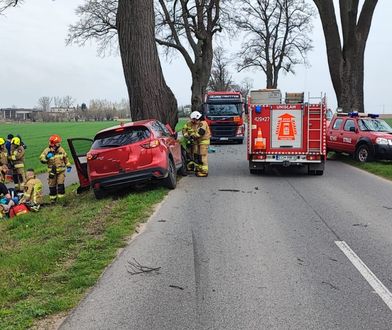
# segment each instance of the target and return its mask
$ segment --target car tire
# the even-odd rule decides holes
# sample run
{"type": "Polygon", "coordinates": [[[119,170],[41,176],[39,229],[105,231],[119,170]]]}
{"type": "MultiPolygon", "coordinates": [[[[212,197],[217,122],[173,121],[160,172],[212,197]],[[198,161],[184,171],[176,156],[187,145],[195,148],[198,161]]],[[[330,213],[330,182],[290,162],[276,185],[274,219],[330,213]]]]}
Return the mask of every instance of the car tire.
{"type": "Polygon", "coordinates": [[[250,169],[250,174],[257,175],[263,174],[264,172],[264,170],[262,169],[250,169]]]}
{"type": "Polygon", "coordinates": [[[101,199],[105,197],[106,195],[106,193],[101,189],[93,189],[94,194],[96,199],[101,199]]]}
{"type": "Polygon", "coordinates": [[[168,188],[171,189],[175,189],[176,187],[177,182],[176,173],[176,169],[174,163],[171,159],[169,159],[168,164],[169,165],[168,170],[168,174],[166,178],[164,179],[163,180],[163,185],[168,188]]]}
{"type": "Polygon", "coordinates": [[[356,148],[355,155],[354,159],[362,163],[369,162],[373,160],[373,153],[370,148],[367,144],[361,144],[356,148]]]}
{"type": "Polygon", "coordinates": [[[180,169],[178,170],[178,174],[182,176],[187,176],[188,174],[187,168],[186,151],[184,150],[182,150],[181,155],[182,165],[180,169]]]}

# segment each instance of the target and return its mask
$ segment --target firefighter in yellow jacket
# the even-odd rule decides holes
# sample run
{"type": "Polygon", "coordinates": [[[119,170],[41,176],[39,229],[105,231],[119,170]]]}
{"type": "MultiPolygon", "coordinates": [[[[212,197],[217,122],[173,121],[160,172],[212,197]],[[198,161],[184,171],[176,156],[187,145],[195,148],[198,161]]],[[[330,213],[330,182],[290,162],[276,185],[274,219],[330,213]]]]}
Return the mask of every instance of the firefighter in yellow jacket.
{"type": "Polygon", "coordinates": [[[33,169],[28,169],[26,172],[26,181],[24,187],[24,191],[23,196],[19,202],[20,203],[25,203],[30,209],[34,211],[38,211],[43,200],[42,194],[43,186],[42,181],[35,177],[35,173],[33,169]]]}
{"type": "Polygon", "coordinates": [[[19,137],[14,137],[11,141],[10,155],[8,156],[8,160],[12,170],[13,179],[15,186],[15,190],[22,192],[25,179],[24,159],[25,151],[23,146],[19,137]]]}
{"type": "Polygon", "coordinates": [[[0,181],[1,183],[5,183],[8,170],[8,153],[5,145],[5,141],[4,139],[0,137],[0,181]]]}
{"type": "Polygon", "coordinates": [[[64,149],[60,146],[61,141],[61,137],[55,134],[49,138],[49,146],[41,153],[40,158],[41,163],[47,164],[48,168],[49,175],[48,179],[49,189],[49,197],[52,203],[59,199],[65,197],[65,172],[71,172],[71,164],[68,159],[67,155],[64,149]]]}
{"type": "Polygon", "coordinates": [[[208,147],[210,143],[210,138],[211,136],[210,129],[207,123],[203,118],[201,113],[197,111],[193,111],[190,116],[190,121],[186,123],[183,129],[183,136],[193,141],[191,154],[192,152],[196,166],[195,171],[196,176],[200,177],[204,177],[208,176],[208,147]]]}

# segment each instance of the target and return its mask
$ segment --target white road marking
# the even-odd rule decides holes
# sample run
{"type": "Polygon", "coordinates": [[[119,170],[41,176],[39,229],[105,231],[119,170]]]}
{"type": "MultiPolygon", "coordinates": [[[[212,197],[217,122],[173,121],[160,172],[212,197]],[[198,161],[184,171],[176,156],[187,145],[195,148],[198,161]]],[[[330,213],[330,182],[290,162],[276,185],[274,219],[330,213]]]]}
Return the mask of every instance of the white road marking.
{"type": "Polygon", "coordinates": [[[335,241],[335,243],[357,269],[386,304],[392,311],[392,294],[374,274],[355,253],[348,245],[345,241],[335,241]]]}

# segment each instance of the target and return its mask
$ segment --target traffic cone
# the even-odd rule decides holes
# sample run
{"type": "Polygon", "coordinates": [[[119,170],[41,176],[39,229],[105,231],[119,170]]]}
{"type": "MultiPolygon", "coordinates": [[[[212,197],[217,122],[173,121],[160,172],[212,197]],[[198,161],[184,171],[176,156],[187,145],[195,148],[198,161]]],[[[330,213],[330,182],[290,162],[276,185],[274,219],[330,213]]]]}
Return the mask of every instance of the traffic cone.
{"type": "Polygon", "coordinates": [[[261,129],[259,126],[257,134],[257,138],[255,138],[255,142],[254,147],[256,149],[265,149],[265,138],[263,138],[261,129]]]}

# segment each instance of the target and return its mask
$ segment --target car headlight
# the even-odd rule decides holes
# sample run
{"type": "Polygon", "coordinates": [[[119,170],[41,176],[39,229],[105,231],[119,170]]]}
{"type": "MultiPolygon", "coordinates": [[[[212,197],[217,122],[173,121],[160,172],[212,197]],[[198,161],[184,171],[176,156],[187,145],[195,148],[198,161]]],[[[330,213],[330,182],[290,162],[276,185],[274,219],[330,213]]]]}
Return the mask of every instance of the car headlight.
{"type": "Polygon", "coordinates": [[[381,137],[377,138],[376,139],[376,143],[382,145],[387,145],[388,143],[388,139],[384,138],[379,138],[381,137]]]}

